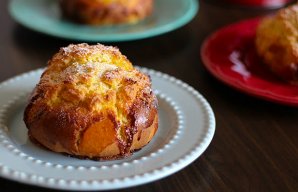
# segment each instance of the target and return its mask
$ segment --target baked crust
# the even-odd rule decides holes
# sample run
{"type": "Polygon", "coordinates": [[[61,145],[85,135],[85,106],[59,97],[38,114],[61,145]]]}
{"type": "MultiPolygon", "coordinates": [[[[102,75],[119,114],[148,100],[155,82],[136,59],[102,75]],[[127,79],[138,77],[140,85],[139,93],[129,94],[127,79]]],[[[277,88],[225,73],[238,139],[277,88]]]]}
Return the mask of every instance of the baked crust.
{"type": "Polygon", "coordinates": [[[262,20],[258,27],[256,35],[256,48],[259,55],[263,60],[266,65],[278,76],[287,81],[297,84],[298,80],[298,46],[297,42],[298,36],[298,5],[297,4],[280,10],[276,15],[268,17],[262,20]]]}
{"type": "Polygon", "coordinates": [[[134,23],[143,19],[148,16],[152,13],[153,5],[153,0],[60,0],[60,5],[63,17],[72,21],[85,24],[97,25],[108,24],[130,23],[134,23]]]}
{"type": "Polygon", "coordinates": [[[132,151],[140,149],[150,141],[158,128],[157,100],[151,89],[151,82],[149,77],[133,67],[127,58],[120,53],[118,49],[101,45],[101,44],[90,46],[86,44],[77,44],[63,48],[49,61],[46,69],[42,75],[40,81],[33,92],[30,102],[26,108],[24,114],[24,120],[28,129],[28,133],[31,138],[52,151],[64,153],[84,158],[99,159],[106,159],[122,157],[129,155],[132,151]]]}

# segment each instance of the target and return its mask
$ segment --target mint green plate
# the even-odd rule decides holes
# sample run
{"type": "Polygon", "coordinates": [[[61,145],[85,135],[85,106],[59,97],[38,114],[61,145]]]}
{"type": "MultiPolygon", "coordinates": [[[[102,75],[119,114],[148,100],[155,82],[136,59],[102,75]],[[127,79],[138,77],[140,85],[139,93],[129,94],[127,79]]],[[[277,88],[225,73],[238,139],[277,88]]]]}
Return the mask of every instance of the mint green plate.
{"type": "Polygon", "coordinates": [[[196,14],[198,10],[198,0],[155,0],[155,5],[153,14],[146,19],[136,24],[127,25],[93,26],[83,25],[77,24],[61,19],[61,15],[58,4],[58,0],[11,0],[9,8],[10,13],[15,20],[21,24],[33,30],[50,35],[68,39],[84,41],[109,42],[134,40],[139,39],[146,38],[162,34],[178,28],[189,22],[196,14]]]}

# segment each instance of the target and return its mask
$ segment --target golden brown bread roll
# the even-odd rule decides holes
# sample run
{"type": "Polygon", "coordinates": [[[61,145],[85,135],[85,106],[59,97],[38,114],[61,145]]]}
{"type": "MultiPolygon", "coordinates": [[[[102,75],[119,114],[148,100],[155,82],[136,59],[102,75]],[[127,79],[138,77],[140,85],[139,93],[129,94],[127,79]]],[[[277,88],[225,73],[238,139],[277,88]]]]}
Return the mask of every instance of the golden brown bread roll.
{"type": "Polygon", "coordinates": [[[295,5],[279,10],[276,15],[263,19],[259,25],[257,30],[256,37],[256,48],[258,53],[263,60],[266,65],[278,76],[287,81],[294,83],[298,83],[298,21],[298,6],[296,3],[295,5]]]}
{"type": "Polygon", "coordinates": [[[100,44],[90,46],[86,44],[77,44],[63,48],[49,61],[46,69],[42,75],[40,81],[33,92],[30,102],[26,108],[24,114],[24,120],[28,130],[29,137],[52,151],[65,153],[83,158],[98,159],[109,159],[118,158],[130,155],[134,151],[140,149],[147,144],[151,140],[158,128],[158,123],[157,100],[151,89],[151,82],[149,77],[133,67],[129,61],[117,48],[105,46],[100,44]]]}
{"type": "Polygon", "coordinates": [[[148,16],[152,13],[153,5],[153,0],[60,0],[60,5],[63,17],[72,21],[85,24],[97,25],[104,24],[134,23],[143,19],[148,16]]]}

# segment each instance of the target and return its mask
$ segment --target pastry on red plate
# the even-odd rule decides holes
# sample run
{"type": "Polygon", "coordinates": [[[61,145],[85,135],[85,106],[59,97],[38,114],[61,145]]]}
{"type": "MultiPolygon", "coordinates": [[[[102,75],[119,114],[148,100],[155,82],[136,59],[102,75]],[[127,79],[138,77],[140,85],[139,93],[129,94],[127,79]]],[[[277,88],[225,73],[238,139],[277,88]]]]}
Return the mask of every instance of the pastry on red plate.
{"type": "Polygon", "coordinates": [[[271,71],[278,76],[283,79],[289,82],[296,84],[298,83],[298,17],[298,4],[296,4],[280,10],[275,15],[264,18],[260,23],[257,29],[256,36],[256,49],[259,55],[271,71]]]}

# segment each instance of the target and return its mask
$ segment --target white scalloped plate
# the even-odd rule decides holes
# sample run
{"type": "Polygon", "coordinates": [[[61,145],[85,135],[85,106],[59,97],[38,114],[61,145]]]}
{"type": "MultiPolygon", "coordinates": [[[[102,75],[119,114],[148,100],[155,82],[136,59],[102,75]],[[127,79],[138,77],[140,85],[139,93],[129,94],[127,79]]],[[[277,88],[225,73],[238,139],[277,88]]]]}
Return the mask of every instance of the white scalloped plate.
{"type": "Polygon", "coordinates": [[[16,77],[8,80],[0,84],[0,176],[17,181],[44,187],[60,189],[77,190],[102,190],[123,188],[147,183],[165,177],[178,171],[188,165],[201,155],[211,141],[215,130],[215,120],[213,112],[206,100],[196,91],[191,87],[181,81],[162,73],[142,68],[140,69],[151,76],[154,90],[158,97],[159,103],[159,109],[160,125],[158,131],[152,141],[145,147],[128,158],[120,160],[99,162],[97,161],[85,160],[69,157],[39,148],[30,142],[27,137],[27,131],[23,121],[23,111],[27,101],[28,95],[38,81],[43,69],[36,70],[16,77]]]}

